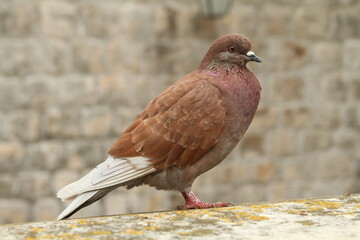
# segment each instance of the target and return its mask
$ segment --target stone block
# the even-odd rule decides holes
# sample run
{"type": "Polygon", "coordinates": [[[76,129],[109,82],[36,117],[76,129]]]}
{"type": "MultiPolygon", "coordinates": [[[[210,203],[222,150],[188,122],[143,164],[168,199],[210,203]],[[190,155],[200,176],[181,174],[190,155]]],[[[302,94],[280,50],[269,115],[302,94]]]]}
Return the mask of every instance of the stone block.
{"type": "Polygon", "coordinates": [[[258,109],[250,126],[250,130],[252,129],[262,131],[268,130],[275,127],[279,119],[280,114],[279,113],[278,109],[268,106],[260,105],[258,109]]]}
{"type": "Polygon", "coordinates": [[[358,38],[360,35],[360,31],[358,27],[360,23],[360,18],[359,20],[358,13],[360,8],[359,5],[356,7],[352,7],[347,10],[343,9],[341,9],[337,11],[332,12],[331,16],[330,14],[329,25],[331,26],[329,34],[331,39],[337,39],[344,40],[350,38],[358,38]]]}
{"type": "Polygon", "coordinates": [[[14,193],[13,184],[15,185],[16,184],[16,180],[11,174],[7,174],[5,173],[0,175],[0,196],[13,197],[14,193]]]}
{"type": "MultiPolygon", "coordinates": [[[[171,209],[175,209],[174,204],[177,206],[181,204],[176,205],[177,203],[171,201],[171,194],[173,194],[173,193],[166,191],[158,191],[152,188],[148,188],[145,194],[149,196],[145,207],[147,212],[148,211],[155,211],[171,209]]],[[[176,194],[181,195],[180,193],[176,193],[176,194]]]]}
{"type": "Polygon", "coordinates": [[[296,136],[294,132],[288,129],[282,129],[274,132],[270,136],[271,140],[269,146],[269,151],[268,153],[276,157],[281,157],[289,155],[294,154],[297,148],[297,140],[296,136]]]}
{"type": "Polygon", "coordinates": [[[280,165],[280,178],[284,181],[291,181],[302,178],[301,174],[302,175],[305,164],[302,164],[302,156],[298,157],[287,159],[280,165]]]}
{"type": "Polygon", "coordinates": [[[81,136],[81,130],[80,126],[81,118],[81,113],[78,108],[65,108],[61,109],[59,106],[55,108],[49,108],[45,110],[42,119],[42,124],[41,135],[46,138],[73,138],[81,136]]]}
{"type": "Polygon", "coordinates": [[[127,103],[128,99],[125,98],[123,93],[127,92],[126,91],[127,82],[126,78],[128,77],[118,74],[114,75],[106,75],[96,79],[96,85],[99,92],[100,99],[104,102],[113,105],[117,105],[120,103],[127,103]]]}
{"type": "Polygon", "coordinates": [[[0,142],[0,166],[1,164],[0,172],[14,172],[19,170],[21,166],[21,160],[23,159],[24,155],[24,151],[23,147],[20,143],[16,142],[0,142]]]}
{"type": "Polygon", "coordinates": [[[244,203],[248,202],[261,201],[265,201],[266,199],[266,194],[265,187],[263,184],[249,183],[244,183],[240,185],[234,190],[234,194],[236,194],[238,201],[239,202],[244,203]]]}
{"type": "Polygon", "coordinates": [[[71,48],[66,41],[50,39],[47,39],[47,41],[43,43],[44,47],[46,51],[45,55],[46,54],[51,64],[51,67],[49,67],[48,73],[52,75],[59,76],[64,75],[73,71],[73,67],[72,56],[71,48]]]}
{"type": "Polygon", "coordinates": [[[359,131],[360,127],[360,110],[359,106],[350,106],[344,111],[345,119],[345,125],[357,131],[359,131]]]}
{"type": "Polygon", "coordinates": [[[0,200],[0,224],[18,223],[28,221],[30,216],[30,207],[28,203],[25,200],[21,199],[7,198],[9,199],[3,198],[1,199],[0,200]]]}
{"type": "Polygon", "coordinates": [[[316,127],[318,127],[322,129],[329,129],[333,130],[341,125],[342,116],[340,114],[340,109],[338,106],[334,105],[326,105],[322,104],[321,108],[312,109],[312,113],[311,113],[313,121],[312,120],[312,125],[316,127]]]}
{"type": "Polygon", "coordinates": [[[268,66],[271,72],[283,72],[291,70],[297,70],[300,68],[304,67],[308,64],[309,56],[309,52],[308,47],[310,43],[306,41],[300,40],[284,39],[286,40],[274,40],[272,39],[268,41],[267,40],[265,48],[268,50],[267,58],[273,60],[268,62],[268,66]]]}
{"type": "Polygon", "coordinates": [[[2,3],[0,7],[0,19],[2,19],[0,25],[0,32],[5,35],[13,37],[24,37],[33,35],[39,32],[40,28],[40,21],[41,17],[38,5],[34,2],[24,1],[25,2],[12,1],[8,1],[2,3]]]}
{"type": "Polygon", "coordinates": [[[27,170],[23,171],[18,174],[19,182],[19,194],[22,198],[27,199],[33,200],[46,195],[49,194],[50,190],[50,174],[48,171],[32,170],[27,170]]]}
{"type": "Polygon", "coordinates": [[[234,20],[233,19],[234,23],[231,26],[231,32],[238,32],[240,28],[241,29],[241,33],[248,36],[254,36],[258,29],[257,23],[260,22],[255,20],[253,21],[248,21],[248,19],[252,19],[255,14],[257,14],[257,10],[256,7],[250,4],[244,4],[243,2],[235,1],[233,2],[232,11],[231,10],[230,13],[234,20]]]}
{"type": "Polygon", "coordinates": [[[52,186],[51,187],[53,191],[53,194],[56,194],[58,191],[59,190],[66,185],[76,181],[80,178],[79,173],[73,170],[63,169],[62,169],[55,172],[52,182],[52,186]]]}
{"type": "Polygon", "coordinates": [[[119,26],[119,22],[121,17],[120,11],[121,7],[121,2],[109,2],[106,4],[97,4],[93,2],[84,2],[78,6],[79,22],[83,25],[83,29],[85,36],[91,37],[102,38],[106,38],[115,37],[121,34],[119,26]]]}
{"type": "Polygon", "coordinates": [[[301,143],[303,151],[308,152],[312,152],[320,150],[322,151],[328,148],[332,145],[332,137],[331,139],[332,132],[327,130],[315,128],[311,128],[308,130],[304,131],[301,137],[301,143]]]}
{"type": "Polygon", "coordinates": [[[144,203],[148,202],[148,196],[136,191],[136,190],[139,191],[139,189],[138,188],[134,189],[130,190],[132,191],[126,192],[127,207],[129,212],[133,213],[136,212],[142,212],[146,211],[146,207],[144,203]]]}
{"type": "Polygon", "coordinates": [[[7,81],[0,79],[0,110],[10,110],[19,108],[24,107],[26,106],[28,101],[29,101],[29,96],[22,84],[24,84],[15,79],[11,79],[10,81],[7,81]]]}
{"type": "Polygon", "coordinates": [[[106,136],[110,132],[112,120],[111,118],[112,116],[110,112],[107,108],[90,108],[92,109],[87,109],[82,112],[82,118],[81,125],[82,131],[84,136],[92,137],[101,136],[106,136]]]}
{"type": "Polygon", "coordinates": [[[293,26],[293,30],[296,36],[299,37],[311,39],[312,38],[324,38],[327,34],[329,30],[328,20],[328,12],[323,4],[309,4],[308,6],[297,8],[293,16],[294,25],[293,26]]]}
{"type": "MultiPolygon", "coordinates": [[[[294,13],[292,8],[283,4],[273,4],[265,4],[261,9],[260,18],[261,16],[261,22],[265,22],[266,24],[255,26],[261,28],[257,31],[263,35],[268,37],[273,36],[281,36],[289,34],[291,30],[293,18],[294,13]]],[[[252,17],[248,16],[250,18],[244,19],[243,24],[246,25],[245,23],[250,22],[247,20],[252,17]]]]}
{"type": "Polygon", "coordinates": [[[40,135],[40,116],[36,112],[32,111],[22,110],[12,111],[7,114],[3,117],[3,123],[2,138],[9,140],[17,139],[25,141],[31,141],[38,140],[40,135]]]}
{"type": "MultiPolygon", "coordinates": [[[[115,73],[118,75],[128,70],[126,63],[130,60],[126,59],[128,58],[127,54],[130,54],[130,56],[134,55],[134,53],[138,54],[138,47],[143,48],[144,43],[140,43],[139,47],[138,44],[132,43],[128,43],[125,41],[120,39],[116,39],[114,40],[112,39],[108,41],[104,47],[105,57],[107,68],[110,73],[115,73]]],[[[106,84],[106,81],[111,79],[105,79],[107,78],[106,74],[103,79],[100,80],[105,82],[100,82],[100,84],[106,84]]],[[[139,59],[137,60],[141,61],[143,60],[139,59]]],[[[125,77],[127,76],[122,76],[125,77]]]]}
{"type": "Polygon", "coordinates": [[[319,179],[338,178],[346,178],[349,176],[353,176],[355,171],[355,160],[348,154],[334,149],[329,151],[318,154],[318,158],[314,167],[317,169],[317,175],[319,179]]]}
{"type": "Polygon", "coordinates": [[[269,161],[262,161],[258,163],[257,162],[255,173],[255,180],[259,181],[260,182],[268,182],[273,179],[276,174],[276,170],[273,162],[269,161]]]}
{"type": "Polygon", "coordinates": [[[153,35],[154,19],[154,11],[155,5],[149,2],[137,2],[131,1],[129,2],[125,2],[121,7],[119,14],[121,17],[119,21],[119,27],[121,31],[122,36],[128,40],[132,42],[137,41],[142,41],[145,39],[151,39],[153,35]],[[143,24],[144,22],[149,24],[143,24]]]}
{"type": "Polygon", "coordinates": [[[301,108],[296,108],[286,109],[284,112],[284,121],[286,125],[287,126],[297,128],[303,128],[310,125],[311,123],[311,117],[309,112],[307,108],[305,107],[299,107],[301,108]]]}
{"type": "MultiPolygon", "coordinates": [[[[155,12],[154,18],[154,29],[157,36],[162,36],[167,37],[165,36],[173,37],[177,36],[178,37],[186,38],[186,36],[191,36],[194,32],[194,26],[193,22],[198,16],[198,12],[196,8],[197,2],[189,1],[186,7],[184,4],[180,4],[180,2],[166,2],[168,3],[162,6],[165,8],[166,16],[162,20],[162,26],[166,26],[168,28],[161,28],[167,32],[159,32],[160,28],[156,25],[159,24],[157,12],[155,12]]],[[[220,20],[224,19],[220,19],[214,23],[223,24],[224,27],[223,30],[225,29],[225,24],[220,20]]]]}
{"type": "Polygon", "coordinates": [[[48,107],[55,103],[57,99],[57,91],[55,83],[53,81],[49,81],[48,77],[44,77],[38,76],[40,77],[32,77],[28,79],[25,83],[25,86],[29,96],[29,101],[28,103],[31,108],[39,109],[43,109],[48,107]]]}
{"type": "Polygon", "coordinates": [[[68,2],[62,1],[46,1],[41,3],[40,10],[42,17],[41,25],[42,27],[42,32],[47,36],[56,38],[67,39],[72,39],[77,32],[77,9],[76,5],[68,2]]]}
{"type": "Polygon", "coordinates": [[[357,148],[359,143],[360,143],[360,138],[358,133],[360,129],[359,125],[355,130],[350,128],[346,128],[340,129],[339,130],[332,133],[332,140],[334,144],[344,151],[348,151],[352,152],[357,148]]]}
{"type": "Polygon", "coordinates": [[[266,200],[275,201],[283,200],[287,198],[286,195],[285,185],[287,185],[282,181],[276,181],[274,182],[270,182],[266,187],[266,200]]]}
{"type": "Polygon", "coordinates": [[[105,71],[105,54],[104,47],[103,43],[97,40],[84,40],[76,42],[74,45],[73,54],[74,52],[74,66],[75,70],[81,73],[86,73],[97,74],[101,73],[105,71]]]}
{"type": "Polygon", "coordinates": [[[64,158],[64,147],[62,143],[58,141],[43,141],[29,144],[27,148],[27,153],[28,159],[25,164],[28,167],[32,169],[42,170],[46,170],[50,171],[58,169],[63,166],[64,158]]]}
{"type": "Polygon", "coordinates": [[[324,85],[323,89],[325,97],[325,101],[326,100],[330,102],[337,102],[335,103],[341,102],[345,102],[348,98],[350,95],[350,91],[351,87],[349,81],[346,80],[340,76],[339,77],[340,74],[333,73],[329,76],[324,77],[324,85]]]}
{"type": "Polygon", "coordinates": [[[104,204],[105,214],[110,215],[117,214],[121,214],[126,213],[128,209],[126,195],[125,190],[121,191],[117,190],[113,192],[112,192],[104,198],[104,204]]]}
{"type": "Polygon", "coordinates": [[[0,59],[7,59],[0,64],[0,70],[4,76],[11,77],[9,76],[14,76],[23,78],[31,74],[42,74],[50,72],[53,67],[45,48],[44,49],[43,45],[46,40],[36,41],[32,39],[12,39],[10,42],[2,38],[0,41],[0,59]]]}
{"type": "Polygon", "coordinates": [[[294,199],[304,197],[306,191],[308,191],[308,189],[310,186],[311,185],[307,183],[307,180],[301,179],[293,179],[295,180],[285,182],[285,186],[286,198],[290,199],[294,199]]]}
{"type": "Polygon", "coordinates": [[[65,151],[64,153],[64,157],[66,164],[67,169],[81,170],[87,167],[91,168],[94,167],[106,159],[106,152],[102,152],[102,148],[101,144],[97,141],[84,141],[76,140],[78,141],[72,140],[74,141],[67,141],[64,147],[65,151]]]}
{"type": "Polygon", "coordinates": [[[354,98],[359,101],[360,101],[360,75],[358,78],[355,78],[352,80],[353,86],[352,90],[353,89],[354,98]]]}
{"type": "MultiPolygon", "coordinates": [[[[103,204],[103,200],[102,199],[98,201],[85,208],[82,209],[78,212],[73,215],[72,218],[80,218],[92,216],[96,216],[103,215],[102,213],[104,212],[103,204]]],[[[62,210],[70,203],[68,202],[64,204],[63,203],[64,207],[63,206],[62,210]]],[[[59,213],[60,214],[61,210],[59,213]]]]}
{"type": "Polygon", "coordinates": [[[359,72],[360,70],[360,40],[354,39],[350,39],[352,40],[347,40],[345,41],[342,53],[342,60],[344,68],[346,71],[355,72],[359,72]]]}
{"type": "Polygon", "coordinates": [[[244,156],[251,155],[261,155],[264,151],[264,145],[265,139],[264,135],[260,134],[257,134],[249,132],[248,134],[245,134],[240,146],[242,154],[246,155],[244,156]]]}
{"type": "Polygon", "coordinates": [[[342,55],[342,45],[334,41],[332,42],[325,41],[327,42],[319,42],[315,44],[314,45],[311,49],[311,58],[312,64],[316,65],[317,68],[320,69],[319,68],[323,71],[333,71],[337,69],[341,66],[342,62],[342,58],[338,57],[342,55]]]}
{"type": "Polygon", "coordinates": [[[97,98],[97,89],[98,87],[94,78],[95,77],[80,75],[72,75],[65,78],[66,79],[61,79],[62,83],[61,83],[58,95],[59,95],[59,103],[64,107],[71,107],[88,105],[92,105],[96,103],[98,99],[97,98]]]}
{"type": "MultiPolygon", "coordinates": [[[[202,186],[206,185],[209,186],[213,186],[217,184],[217,183],[228,184],[232,185],[235,184],[240,184],[247,181],[251,179],[252,175],[251,165],[250,167],[246,162],[245,159],[236,159],[236,161],[232,161],[231,163],[226,164],[225,162],[218,166],[220,169],[216,168],[216,170],[214,170],[213,175],[214,180],[212,183],[208,184],[201,184],[202,186]]],[[[211,177],[211,175],[204,175],[203,179],[211,177]]]]}
{"type": "Polygon", "coordinates": [[[58,138],[62,136],[63,136],[62,130],[66,127],[63,127],[64,123],[62,121],[62,109],[57,107],[48,107],[42,114],[42,119],[41,117],[42,127],[40,133],[42,138],[58,138]]]}
{"type": "Polygon", "coordinates": [[[78,137],[82,135],[81,120],[82,122],[82,114],[78,109],[74,108],[69,108],[69,110],[67,110],[63,111],[62,120],[63,127],[62,131],[62,135],[67,138],[71,138],[78,137]]]}
{"type": "Polygon", "coordinates": [[[32,208],[32,219],[36,219],[36,221],[54,221],[61,210],[60,207],[60,201],[54,197],[45,197],[36,200],[32,208]]]}
{"type": "Polygon", "coordinates": [[[303,99],[304,95],[304,88],[305,88],[303,79],[302,79],[298,76],[293,75],[295,76],[282,76],[275,79],[274,78],[273,89],[274,95],[277,100],[282,101],[294,101],[303,99]]]}

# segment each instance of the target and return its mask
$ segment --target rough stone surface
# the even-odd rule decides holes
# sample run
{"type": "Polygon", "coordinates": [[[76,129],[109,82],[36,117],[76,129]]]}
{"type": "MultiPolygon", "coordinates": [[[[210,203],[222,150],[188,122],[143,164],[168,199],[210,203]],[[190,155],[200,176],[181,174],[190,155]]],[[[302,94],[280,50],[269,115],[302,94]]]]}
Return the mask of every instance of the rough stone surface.
{"type": "MultiPolygon", "coordinates": [[[[263,64],[249,64],[249,68],[258,76],[262,86],[262,98],[254,120],[243,140],[226,161],[196,180],[193,189],[202,200],[233,202],[277,200],[360,192],[360,0],[321,0],[317,1],[253,0],[234,1],[227,14],[217,18],[209,18],[199,15],[197,1],[156,0],[94,1],[7,0],[0,3],[0,209],[17,209],[15,215],[0,214],[0,223],[12,223],[50,219],[66,205],[54,197],[58,189],[85,174],[106,158],[106,151],[148,101],[166,87],[195,68],[199,63],[208,47],[215,38],[229,32],[243,33],[253,41],[253,49],[263,60],[263,64]]],[[[142,187],[128,192],[123,189],[113,192],[94,205],[81,211],[77,216],[86,216],[171,209],[182,203],[181,194],[142,187]]]]}
{"type": "Polygon", "coordinates": [[[360,223],[359,219],[360,195],[344,195],[339,197],[305,199],[281,202],[269,202],[238,205],[229,207],[197,210],[169,211],[87,218],[58,221],[42,222],[13,225],[0,225],[0,233],[3,240],[24,239],[34,240],[39,239],[243,239],[247,240],[258,239],[275,240],[282,239],[327,239],[331,240],[340,239],[358,239],[360,232],[360,223]]]}

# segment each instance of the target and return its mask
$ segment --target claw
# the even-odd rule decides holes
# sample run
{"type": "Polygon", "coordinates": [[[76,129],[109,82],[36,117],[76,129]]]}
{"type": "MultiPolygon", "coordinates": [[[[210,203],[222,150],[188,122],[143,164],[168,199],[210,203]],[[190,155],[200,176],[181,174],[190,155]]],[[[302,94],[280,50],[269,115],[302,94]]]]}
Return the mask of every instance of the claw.
{"type": "Polygon", "coordinates": [[[182,192],[182,196],[183,195],[186,202],[184,205],[180,206],[177,207],[178,210],[195,209],[217,208],[220,207],[226,207],[231,205],[230,203],[216,202],[211,204],[209,203],[204,203],[199,200],[195,195],[193,192],[182,192]]]}

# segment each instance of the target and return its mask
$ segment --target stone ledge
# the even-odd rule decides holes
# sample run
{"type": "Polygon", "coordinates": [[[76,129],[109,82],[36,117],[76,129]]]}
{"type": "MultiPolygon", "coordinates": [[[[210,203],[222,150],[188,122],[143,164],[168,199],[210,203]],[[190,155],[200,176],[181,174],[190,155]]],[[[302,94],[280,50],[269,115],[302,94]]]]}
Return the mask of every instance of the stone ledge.
{"type": "Polygon", "coordinates": [[[1,239],[24,239],[28,240],[43,239],[165,239],[296,239],[357,239],[360,235],[360,194],[355,194],[329,198],[308,199],[239,205],[230,207],[199,210],[171,211],[144,213],[67,220],[46,222],[38,222],[0,226],[0,233],[1,239]]]}

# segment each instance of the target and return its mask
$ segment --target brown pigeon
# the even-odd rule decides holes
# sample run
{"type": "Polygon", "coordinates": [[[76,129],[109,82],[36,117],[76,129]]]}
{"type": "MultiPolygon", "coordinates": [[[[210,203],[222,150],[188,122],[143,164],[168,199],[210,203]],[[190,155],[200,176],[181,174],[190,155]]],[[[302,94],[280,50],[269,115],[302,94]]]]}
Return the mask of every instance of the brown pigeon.
{"type": "Polygon", "coordinates": [[[219,164],[234,148],[250,125],[257,108],[260,96],[261,87],[256,77],[246,66],[249,61],[262,62],[251,50],[251,42],[245,36],[238,34],[228,34],[217,39],[212,45],[197,69],[179,80],[167,88],[151,101],[137,116],[135,120],[112,146],[108,152],[108,158],[79,180],[64,187],[56,195],[64,201],[74,200],[58,217],[58,220],[67,218],[80,209],[96,201],[118,187],[123,186],[129,189],[144,184],[160,189],[181,191],[186,203],[178,209],[204,208],[228,206],[228,203],[218,203],[210,204],[201,202],[191,190],[192,183],[198,176],[219,164]]]}

